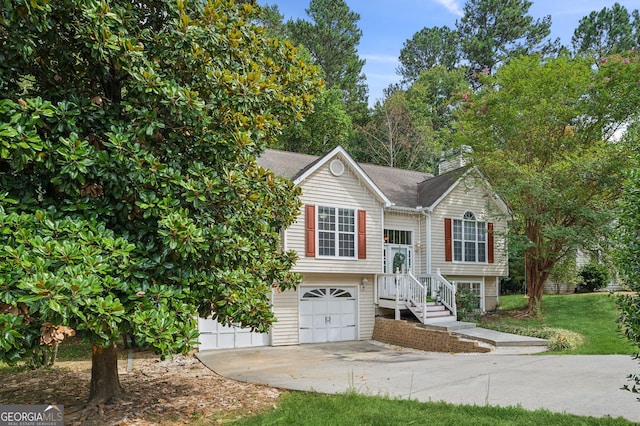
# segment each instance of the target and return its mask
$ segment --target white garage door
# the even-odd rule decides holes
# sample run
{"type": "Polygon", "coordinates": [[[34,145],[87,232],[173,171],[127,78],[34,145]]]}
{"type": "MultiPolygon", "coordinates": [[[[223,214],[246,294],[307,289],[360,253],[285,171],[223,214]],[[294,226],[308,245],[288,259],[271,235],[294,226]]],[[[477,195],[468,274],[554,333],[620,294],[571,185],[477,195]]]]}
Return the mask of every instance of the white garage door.
{"type": "Polygon", "coordinates": [[[321,287],[317,288],[301,288],[300,311],[300,343],[312,343],[357,340],[356,332],[357,304],[356,291],[355,287],[321,287]]]}
{"type": "Polygon", "coordinates": [[[216,320],[198,318],[198,328],[200,332],[199,342],[200,340],[199,350],[225,349],[260,346],[265,346],[270,344],[269,334],[265,333],[264,334],[252,332],[247,328],[243,328],[235,326],[226,326],[221,324],[216,320]]]}

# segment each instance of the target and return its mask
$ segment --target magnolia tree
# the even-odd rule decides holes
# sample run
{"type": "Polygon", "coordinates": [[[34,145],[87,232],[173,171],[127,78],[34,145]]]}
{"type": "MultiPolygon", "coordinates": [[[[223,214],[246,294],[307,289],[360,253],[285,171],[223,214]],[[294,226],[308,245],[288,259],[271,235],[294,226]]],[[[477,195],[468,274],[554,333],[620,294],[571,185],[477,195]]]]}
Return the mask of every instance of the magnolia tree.
{"type": "Polygon", "coordinates": [[[304,62],[290,43],[267,38],[263,29],[253,25],[255,7],[248,3],[156,0],[125,1],[49,0],[7,2],[0,13],[0,260],[0,360],[12,362],[29,357],[40,349],[41,329],[64,326],[77,331],[92,343],[91,402],[108,401],[121,393],[117,372],[116,343],[123,332],[157,353],[186,352],[197,340],[195,317],[212,315],[223,323],[236,323],[264,332],[274,320],[269,301],[271,290],[295,287],[299,277],[290,272],[296,255],[279,247],[279,231],[291,224],[299,207],[298,193],[291,183],[258,166],[255,159],[283,127],[306,116],[321,85],[314,68],[304,62]]]}
{"type": "Polygon", "coordinates": [[[496,190],[509,204],[515,217],[511,250],[524,250],[530,313],[536,313],[540,307],[545,283],[555,265],[577,249],[593,246],[608,232],[614,218],[613,206],[624,178],[624,169],[628,164],[626,147],[615,142],[614,136],[628,122],[637,118],[640,101],[640,66],[637,55],[630,54],[607,57],[595,71],[588,61],[565,58],[543,60],[538,56],[527,56],[513,59],[497,71],[496,76],[484,76],[482,88],[476,93],[462,93],[457,136],[461,142],[472,147],[477,164],[496,190]]]}

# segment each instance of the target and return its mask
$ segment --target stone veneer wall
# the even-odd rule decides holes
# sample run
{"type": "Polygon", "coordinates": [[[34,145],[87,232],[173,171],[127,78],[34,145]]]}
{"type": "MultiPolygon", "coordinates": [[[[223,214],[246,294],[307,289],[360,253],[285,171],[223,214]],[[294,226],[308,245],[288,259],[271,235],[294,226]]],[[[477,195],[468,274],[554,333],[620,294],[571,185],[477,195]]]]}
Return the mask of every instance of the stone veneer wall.
{"type": "Polygon", "coordinates": [[[372,339],[383,343],[425,351],[459,353],[467,352],[474,352],[479,353],[490,352],[490,348],[481,346],[475,341],[471,341],[463,339],[448,332],[428,329],[423,327],[419,324],[403,320],[397,320],[379,317],[376,317],[372,339]]]}

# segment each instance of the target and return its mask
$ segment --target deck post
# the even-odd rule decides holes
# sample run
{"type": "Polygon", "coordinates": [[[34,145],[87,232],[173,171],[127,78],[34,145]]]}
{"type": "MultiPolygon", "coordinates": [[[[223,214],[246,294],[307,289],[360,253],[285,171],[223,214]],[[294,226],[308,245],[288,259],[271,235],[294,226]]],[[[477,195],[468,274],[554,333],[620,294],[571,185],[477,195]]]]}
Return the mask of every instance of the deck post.
{"type": "Polygon", "coordinates": [[[396,293],[395,314],[395,320],[400,320],[401,318],[399,303],[400,303],[400,284],[401,284],[399,271],[397,268],[396,273],[395,281],[396,289],[396,293]]]}

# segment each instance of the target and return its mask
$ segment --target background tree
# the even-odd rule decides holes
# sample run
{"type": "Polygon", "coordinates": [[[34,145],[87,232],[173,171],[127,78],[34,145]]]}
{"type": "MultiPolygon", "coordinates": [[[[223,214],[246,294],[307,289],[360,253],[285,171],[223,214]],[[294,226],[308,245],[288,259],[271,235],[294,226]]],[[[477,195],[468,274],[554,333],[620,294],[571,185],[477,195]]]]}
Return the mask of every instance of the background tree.
{"type": "Polygon", "coordinates": [[[554,266],[573,250],[598,242],[598,237],[606,234],[613,219],[611,205],[618,195],[623,178],[626,151],[621,144],[611,143],[611,137],[626,122],[637,117],[637,108],[631,107],[640,103],[639,66],[637,57],[612,57],[594,74],[589,62],[562,57],[551,60],[541,60],[538,55],[514,59],[499,69],[495,76],[486,76],[481,90],[476,94],[466,94],[468,102],[460,111],[459,135],[461,142],[473,148],[475,160],[497,191],[510,205],[517,220],[511,228],[524,239],[512,242],[510,250],[518,250],[518,242],[525,252],[526,272],[529,296],[529,311],[535,314],[540,307],[545,282],[554,266]]]}
{"type": "Polygon", "coordinates": [[[574,54],[588,54],[594,56],[596,64],[604,57],[609,54],[622,52],[640,47],[640,39],[638,10],[633,10],[633,19],[627,9],[616,2],[611,8],[604,7],[600,12],[593,11],[589,15],[582,18],[572,37],[572,45],[574,54]]]}
{"type": "Polygon", "coordinates": [[[362,71],[365,61],[358,56],[357,48],[363,32],[356,26],[360,18],[359,14],[351,11],[344,0],[311,0],[309,7],[306,11],[312,22],[299,19],[286,22],[288,35],[294,43],[304,45],[309,51],[314,61],[324,72],[325,83],[328,89],[337,88],[341,91],[346,109],[354,123],[361,123],[367,117],[367,87],[365,81],[365,76],[362,71]]]}
{"type": "Polygon", "coordinates": [[[494,72],[499,65],[505,62],[509,58],[524,54],[539,53],[545,54],[550,53],[559,47],[559,40],[553,41],[544,40],[550,35],[551,18],[550,14],[541,19],[534,19],[528,13],[532,2],[527,0],[468,0],[464,6],[464,14],[460,20],[456,22],[456,27],[459,34],[462,57],[468,64],[471,76],[478,75],[484,70],[490,74],[494,72]]]}
{"type": "Polygon", "coordinates": [[[436,171],[442,153],[452,148],[451,144],[454,118],[454,113],[459,104],[459,99],[456,95],[470,90],[465,71],[460,68],[448,70],[443,66],[436,66],[422,73],[418,79],[406,91],[407,107],[411,113],[412,121],[417,128],[428,128],[427,134],[431,134],[430,141],[432,155],[428,161],[430,171],[436,171]]]}
{"type": "Polygon", "coordinates": [[[429,28],[426,27],[414,34],[412,38],[404,42],[403,47],[400,52],[398,72],[406,83],[413,83],[420,77],[421,73],[437,66],[441,66],[448,70],[455,68],[458,64],[460,55],[458,37],[458,32],[445,26],[429,28]]]}
{"type": "Polygon", "coordinates": [[[255,159],[286,124],[307,114],[321,85],[312,68],[299,57],[293,45],[265,37],[265,30],[252,25],[255,9],[250,3],[236,5],[230,1],[211,3],[159,0],[87,2],[79,0],[23,1],[8,2],[0,12],[0,170],[0,258],[13,260],[0,263],[0,357],[6,362],[26,357],[38,347],[37,330],[46,323],[78,329],[92,344],[91,403],[107,401],[119,395],[116,344],[120,332],[126,332],[157,353],[186,352],[197,339],[195,315],[212,315],[223,323],[235,322],[265,332],[273,320],[269,298],[272,287],[284,289],[297,285],[298,276],[290,272],[296,254],[279,249],[279,231],[291,224],[299,207],[296,189],[288,182],[259,167],[255,159]]]}
{"type": "Polygon", "coordinates": [[[353,133],[353,128],[351,117],[346,113],[342,98],[342,93],[336,88],[324,90],[313,100],[313,112],[307,116],[303,122],[295,122],[286,127],[278,138],[275,147],[287,151],[298,152],[315,155],[324,155],[338,145],[347,145],[353,133]]]}
{"type": "Polygon", "coordinates": [[[266,5],[261,7],[255,22],[266,28],[267,28],[269,36],[279,38],[285,38],[286,28],[284,21],[283,22],[284,16],[280,12],[278,5],[266,5]]]}
{"type": "Polygon", "coordinates": [[[376,164],[413,170],[425,170],[431,162],[429,161],[433,156],[429,142],[431,128],[426,126],[419,127],[415,125],[407,105],[406,94],[403,90],[389,91],[383,102],[377,102],[373,110],[372,117],[369,123],[361,129],[367,141],[364,149],[369,162],[376,164]]]}

